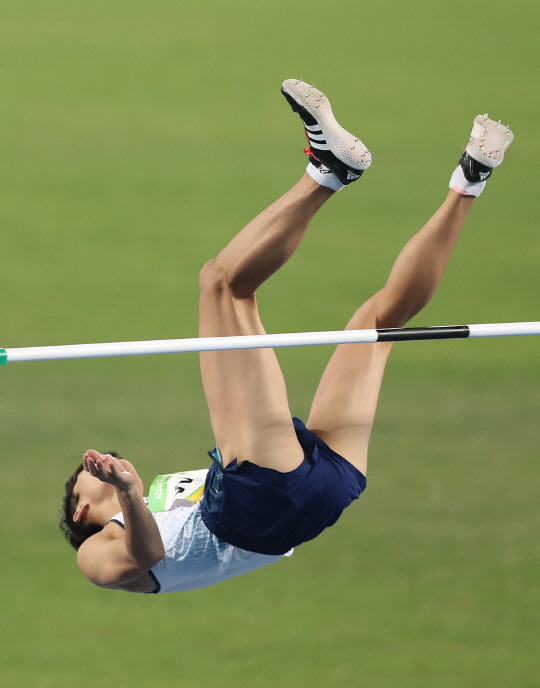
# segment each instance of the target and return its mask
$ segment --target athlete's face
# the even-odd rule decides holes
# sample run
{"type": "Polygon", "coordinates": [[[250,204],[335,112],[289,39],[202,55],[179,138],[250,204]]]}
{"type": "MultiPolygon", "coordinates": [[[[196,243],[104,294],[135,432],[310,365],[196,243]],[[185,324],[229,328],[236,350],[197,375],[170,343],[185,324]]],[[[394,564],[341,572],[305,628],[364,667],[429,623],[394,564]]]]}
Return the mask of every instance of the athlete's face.
{"type": "MultiPolygon", "coordinates": [[[[80,520],[90,523],[96,523],[95,515],[102,504],[106,502],[117,500],[114,486],[108,483],[103,482],[93,476],[88,472],[83,470],[79,475],[75,484],[74,491],[74,495],[77,499],[77,505],[74,516],[75,522],[80,520]]],[[[120,511],[120,507],[118,503],[118,511],[120,511]]]]}
{"type": "MultiPolygon", "coordinates": [[[[78,476],[74,488],[73,493],[77,500],[77,504],[73,519],[77,522],[82,521],[89,524],[102,525],[108,521],[111,516],[121,511],[115,487],[111,484],[102,481],[84,469],[78,476]]],[[[120,458],[120,462],[125,470],[132,474],[136,479],[139,490],[143,495],[144,491],[142,482],[134,466],[128,461],[120,458]]]]}

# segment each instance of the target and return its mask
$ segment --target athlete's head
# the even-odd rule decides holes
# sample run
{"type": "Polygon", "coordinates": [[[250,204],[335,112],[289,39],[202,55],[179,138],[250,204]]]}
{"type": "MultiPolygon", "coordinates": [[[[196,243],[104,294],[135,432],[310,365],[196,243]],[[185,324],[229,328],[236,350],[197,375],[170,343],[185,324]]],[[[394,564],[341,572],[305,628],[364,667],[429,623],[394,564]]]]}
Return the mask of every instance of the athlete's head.
{"type": "MultiPolygon", "coordinates": [[[[103,482],[84,470],[82,462],[65,483],[65,489],[60,516],[60,527],[69,543],[77,550],[87,538],[101,530],[106,523],[99,507],[104,503],[115,499],[115,489],[112,485],[103,482]]],[[[123,458],[114,452],[107,453],[119,459],[123,458]]]]}

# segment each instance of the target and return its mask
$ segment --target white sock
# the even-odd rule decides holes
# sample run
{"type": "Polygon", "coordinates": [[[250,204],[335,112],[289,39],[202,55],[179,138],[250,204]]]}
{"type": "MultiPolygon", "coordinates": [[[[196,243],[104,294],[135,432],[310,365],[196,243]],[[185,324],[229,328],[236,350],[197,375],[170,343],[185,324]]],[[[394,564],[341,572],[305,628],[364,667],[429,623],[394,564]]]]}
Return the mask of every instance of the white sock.
{"type": "Polygon", "coordinates": [[[344,186],[344,185],[335,174],[323,165],[320,169],[318,168],[309,161],[306,171],[314,181],[316,181],[319,185],[330,188],[337,192],[341,190],[344,186]]]}
{"type": "Polygon", "coordinates": [[[478,197],[482,192],[486,184],[486,181],[474,182],[469,182],[466,178],[460,164],[458,165],[451,178],[449,184],[449,188],[464,196],[471,196],[478,197]]]}

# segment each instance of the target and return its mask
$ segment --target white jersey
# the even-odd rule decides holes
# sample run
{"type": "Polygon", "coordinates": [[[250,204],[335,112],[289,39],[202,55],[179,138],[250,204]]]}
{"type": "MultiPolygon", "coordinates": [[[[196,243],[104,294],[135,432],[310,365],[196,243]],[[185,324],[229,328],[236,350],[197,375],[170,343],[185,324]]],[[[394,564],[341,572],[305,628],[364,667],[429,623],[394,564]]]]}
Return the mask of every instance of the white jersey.
{"type": "MultiPolygon", "coordinates": [[[[157,477],[152,484],[149,496],[149,505],[163,541],[165,556],[150,572],[156,583],[155,593],[176,592],[205,587],[278,561],[283,555],[266,555],[246,551],[229,544],[211,533],[202,521],[199,505],[196,500],[200,499],[207,470],[178,473],[157,477]],[[155,511],[156,507],[164,509],[155,511]]],[[[110,520],[124,525],[123,513],[121,512],[110,520]]]]}

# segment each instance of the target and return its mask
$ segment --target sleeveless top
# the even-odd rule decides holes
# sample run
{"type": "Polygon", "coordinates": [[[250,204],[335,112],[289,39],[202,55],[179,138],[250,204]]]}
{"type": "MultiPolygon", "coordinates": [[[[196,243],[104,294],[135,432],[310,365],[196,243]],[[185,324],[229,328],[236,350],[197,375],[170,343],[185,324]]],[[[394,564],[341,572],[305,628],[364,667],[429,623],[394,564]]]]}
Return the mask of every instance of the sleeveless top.
{"type": "MultiPolygon", "coordinates": [[[[247,551],[231,545],[210,532],[201,519],[198,501],[203,493],[207,469],[157,476],[152,484],[147,501],[160,533],[165,551],[165,557],[149,571],[156,584],[155,593],[176,592],[205,587],[278,561],[284,555],[265,555],[247,551]]],[[[111,519],[124,528],[124,518],[121,512],[111,519]]]]}

